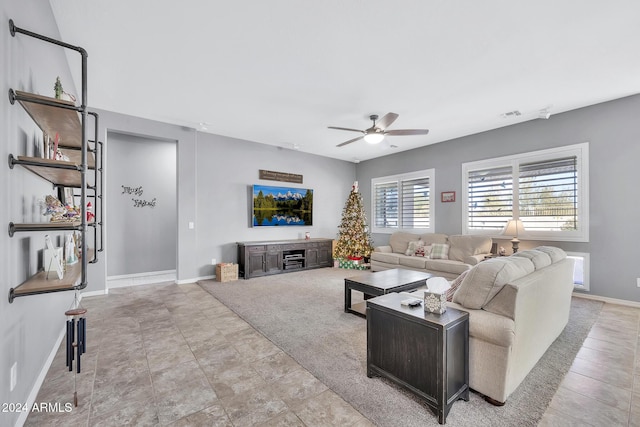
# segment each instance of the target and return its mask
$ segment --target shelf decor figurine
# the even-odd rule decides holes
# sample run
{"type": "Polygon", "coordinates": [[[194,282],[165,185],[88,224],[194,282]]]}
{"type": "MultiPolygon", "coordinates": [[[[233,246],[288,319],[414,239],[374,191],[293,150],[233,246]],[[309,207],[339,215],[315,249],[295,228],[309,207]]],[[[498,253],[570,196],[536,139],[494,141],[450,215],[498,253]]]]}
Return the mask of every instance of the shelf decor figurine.
{"type": "Polygon", "coordinates": [[[54,86],[55,99],[62,99],[63,89],[60,79],[59,75],[56,79],[54,86]]]}
{"type": "Polygon", "coordinates": [[[67,265],[72,265],[78,262],[78,258],[76,248],[75,240],[72,234],[66,234],[65,253],[65,261],[67,265]]]}
{"type": "Polygon", "coordinates": [[[67,101],[76,102],[76,97],[64,91],[59,76],[58,76],[54,85],[55,100],[56,99],[67,101]]]}
{"type": "Polygon", "coordinates": [[[63,279],[64,275],[63,263],[62,256],[62,248],[55,248],[53,244],[52,240],[49,235],[45,235],[44,269],[47,273],[46,277],[49,278],[49,272],[53,272],[55,271],[59,280],[63,279]]]}

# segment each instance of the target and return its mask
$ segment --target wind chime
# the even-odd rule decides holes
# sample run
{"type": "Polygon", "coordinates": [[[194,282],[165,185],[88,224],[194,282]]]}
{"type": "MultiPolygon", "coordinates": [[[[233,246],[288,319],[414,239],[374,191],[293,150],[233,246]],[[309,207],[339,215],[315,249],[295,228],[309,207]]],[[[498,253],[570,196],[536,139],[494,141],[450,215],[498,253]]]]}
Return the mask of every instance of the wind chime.
{"type": "Polygon", "coordinates": [[[81,372],[81,355],[86,352],[86,320],[84,316],[88,311],[79,304],[78,296],[76,290],[73,307],[75,307],[64,312],[67,317],[66,328],[66,365],[69,369],[69,371],[73,371],[73,362],[76,361],[76,370],[74,373],[74,406],[78,406],[77,390],[76,383],[76,374],[81,372]]]}

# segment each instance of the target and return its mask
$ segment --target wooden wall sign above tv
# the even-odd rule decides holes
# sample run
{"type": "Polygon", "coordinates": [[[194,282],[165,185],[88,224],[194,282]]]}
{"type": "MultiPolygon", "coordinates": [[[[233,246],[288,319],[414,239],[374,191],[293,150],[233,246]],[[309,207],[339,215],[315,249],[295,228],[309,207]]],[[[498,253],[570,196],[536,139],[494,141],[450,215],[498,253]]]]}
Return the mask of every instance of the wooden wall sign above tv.
{"type": "Polygon", "coordinates": [[[303,182],[303,175],[265,170],[259,170],[259,179],[278,181],[295,183],[302,184],[303,182]]]}

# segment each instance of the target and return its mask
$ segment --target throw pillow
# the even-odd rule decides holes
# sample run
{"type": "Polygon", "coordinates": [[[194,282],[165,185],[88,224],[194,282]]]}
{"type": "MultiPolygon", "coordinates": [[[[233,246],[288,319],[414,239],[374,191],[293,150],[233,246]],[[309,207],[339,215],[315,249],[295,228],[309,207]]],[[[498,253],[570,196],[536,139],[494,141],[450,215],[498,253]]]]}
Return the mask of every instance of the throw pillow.
{"type": "Polygon", "coordinates": [[[453,299],[453,295],[464,279],[469,271],[470,270],[467,270],[462,273],[455,279],[451,282],[451,287],[447,290],[446,294],[446,298],[450,303],[453,299]]]}
{"type": "Polygon", "coordinates": [[[425,255],[425,247],[423,246],[418,246],[415,251],[414,255],[418,257],[424,257],[425,255]]]}
{"type": "Polygon", "coordinates": [[[405,255],[410,256],[414,256],[416,253],[417,248],[424,246],[424,242],[419,240],[420,241],[410,241],[408,245],[407,252],[406,250],[405,255]]]}
{"type": "Polygon", "coordinates": [[[435,243],[431,245],[431,251],[430,258],[433,259],[448,259],[449,245],[447,244],[443,244],[435,243]]]}

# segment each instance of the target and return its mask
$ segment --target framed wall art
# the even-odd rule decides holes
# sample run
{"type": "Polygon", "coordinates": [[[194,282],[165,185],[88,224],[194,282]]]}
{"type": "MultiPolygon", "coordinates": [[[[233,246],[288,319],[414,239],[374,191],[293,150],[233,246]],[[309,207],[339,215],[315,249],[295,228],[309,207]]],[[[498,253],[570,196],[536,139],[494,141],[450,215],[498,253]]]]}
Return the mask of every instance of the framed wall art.
{"type": "Polygon", "coordinates": [[[456,195],[455,191],[447,191],[445,192],[441,192],[441,202],[445,203],[450,202],[455,202],[456,196],[456,195]]]}

